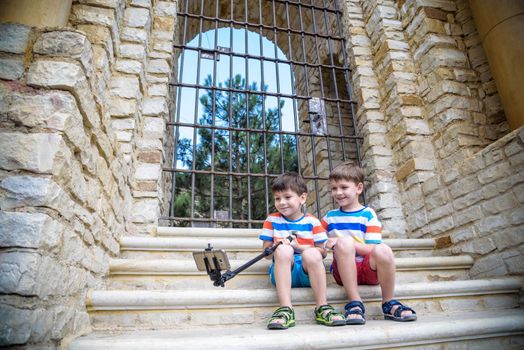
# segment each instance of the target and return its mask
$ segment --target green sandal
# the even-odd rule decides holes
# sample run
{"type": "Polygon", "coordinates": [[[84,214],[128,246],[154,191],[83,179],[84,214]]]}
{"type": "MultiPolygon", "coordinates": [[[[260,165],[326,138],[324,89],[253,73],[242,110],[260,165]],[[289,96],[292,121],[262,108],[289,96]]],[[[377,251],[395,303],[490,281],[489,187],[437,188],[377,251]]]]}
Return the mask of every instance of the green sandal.
{"type": "Polygon", "coordinates": [[[327,304],[328,305],[323,305],[315,309],[316,323],[328,326],[341,326],[346,324],[346,320],[343,314],[336,311],[331,305],[327,304]],[[335,320],[333,319],[338,316],[342,318],[339,320],[335,320]]]}
{"type": "Polygon", "coordinates": [[[295,314],[293,309],[289,307],[285,306],[277,309],[272,315],[268,322],[267,327],[269,329],[287,329],[291,327],[295,326],[295,314]],[[278,320],[284,320],[284,322],[274,322],[278,320]]]}

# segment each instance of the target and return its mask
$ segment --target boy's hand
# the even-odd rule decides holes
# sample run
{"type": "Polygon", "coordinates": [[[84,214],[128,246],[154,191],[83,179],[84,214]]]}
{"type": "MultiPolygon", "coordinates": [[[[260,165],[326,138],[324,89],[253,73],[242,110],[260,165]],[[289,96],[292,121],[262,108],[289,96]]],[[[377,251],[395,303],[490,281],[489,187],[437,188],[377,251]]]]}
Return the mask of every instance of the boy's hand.
{"type": "Polygon", "coordinates": [[[329,238],[326,244],[326,248],[329,250],[334,250],[335,244],[336,246],[337,238],[329,238]]]}

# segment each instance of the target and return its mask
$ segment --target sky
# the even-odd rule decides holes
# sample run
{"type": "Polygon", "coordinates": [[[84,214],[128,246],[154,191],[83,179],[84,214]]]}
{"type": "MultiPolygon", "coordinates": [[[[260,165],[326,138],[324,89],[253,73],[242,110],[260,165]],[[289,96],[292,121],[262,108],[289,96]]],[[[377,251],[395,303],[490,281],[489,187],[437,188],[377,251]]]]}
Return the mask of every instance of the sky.
{"type": "MultiPolygon", "coordinates": [[[[286,63],[277,63],[269,61],[260,61],[256,59],[248,59],[221,54],[216,69],[216,84],[223,83],[232,76],[239,74],[245,79],[247,70],[249,85],[256,81],[259,91],[262,84],[262,78],[268,92],[293,95],[291,66],[286,63]],[[230,59],[233,59],[232,71],[230,71],[230,59]],[[277,70],[279,83],[277,87],[277,70]],[[260,76],[263,68],[264,76],[260,76]]],[[[200,46],[204,49],[214,49],[216,46],[230,48],[232,52],[279,59],[287,61],[285,54],[274,43],[254,32],[226,27],[225,28],[213,29],[198,35],[189,42],[186,46],[196,48],[200,46]],[[246,32],[248,45],[246,49],[246,32]]],[[[202,112],[202,105],[195,97],[196,89],[190,88],[179,88],[178,92],[181,98],[177,110],[177,121],[188,123],[195,123],[195,103],[198,102],[196,107],[198,120],[202,112]]],[[[197,84],[198,51],[185,49],[178,58],[179,82],[191,84],[197,84]],[[183,62],[183,71],[179,68],[183,62]]],[[[282,112],[282,127],[284,131],[295,131],[295,116],[293,112],[293,100],[289,98],[282,98],[284,105],[282,112]]],[[[209,75],[213,76],[213,60],[200,58],[200,70],[199,83],[204,84],[205,78],[209,75]]],[[[179,131],[179,138],[193,139],[193,128],[181,127],[179,131]]],[[[278,102],[277,98],[268,96],[265,101],[266,109],[275,108],[278,102]]],[[[205,90],[199,90],[199,96],[206,94],[205,90]]],[[[184,168],[181,162],[177,162],[177,168],[184,168]]]]}

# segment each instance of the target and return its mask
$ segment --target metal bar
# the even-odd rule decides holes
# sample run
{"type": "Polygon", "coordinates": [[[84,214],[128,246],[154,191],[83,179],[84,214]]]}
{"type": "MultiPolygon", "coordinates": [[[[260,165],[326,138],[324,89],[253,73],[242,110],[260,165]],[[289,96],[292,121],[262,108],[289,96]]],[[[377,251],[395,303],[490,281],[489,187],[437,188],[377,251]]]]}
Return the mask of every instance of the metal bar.
{"type": "MultiPolygon", "coordinates": [[[[188,123],[178,122],[173,123],[166,123],[167,126],[185,126],[194,127],[197,129],[203,128],[208,129],[232,131],[252,131],[250,132],[257,131],[264,132],[270,134],[288,135],[309,136],[316,136],[316,134],[303,132],[278,131],[274,130],[268,130],[254,129],[242,128],[226,127],[216,126],[212,127],[205,125],[195,125],[188,123]]],[[[346,135],[325,135],[325,137],[336,139],[362,139],[362,136],[346,135]]]]}
{"type": "MultiPolygon", "coordinates": [[[[193,173],[200,174],[204,174],[211,175],[209,174],[222,175],[228,175],[241,177],[245,176],[249,176],[261,178],[267,177],[274,178],[280,175],[280,173],[272,174],[253,173],[247,172],[229,172],[221,171],[199,170],[179,169],[175,169],[167,167],[163,167],[161,171],[170,172],[193,173]]],[[[327,180],[330,178],[327,176],[318,176],[320,175],[310,176],[304,175],[302,178],[312,180],[327,180]]]]}
{"type": "MultiPolygon", "coordinates": [[[[218,23],[229,24],[231,23],[240,27],[244,27],[244,26],[257,28],[260,25],[258,24],[245,21],[230,20],[224,19],[211,17],[202,15],[202,16],[192,14],[188,13],[177,13],[177,16],[183,17],[187,17],[197,19],[204,19],[210,21],[217,21],[218,23]]],[[[328,35],[317,34],[313,32],[308,32],[304,31],[303,34],[310,36],[319,36],[325,38],[329,37],[335,40],[342,40],[344,37],[339,37],[328,35]]],[[[281,31],[285,31],[289,28],[284,28],[276,26],[272,26],[262,25],[262,27],[266,29],[271,30],[275,29],[281,31]]],[[[302,32],[292,29],[288,29],[293,33],[299,34],[302,32]]],[[[298,6],[304,6],[303,4],[298,6]]]]}
{"type": "MultiPolygon", "coordinates": [[[[223,87],[213,86],[209,87],[204,85],[199,84],[177,83],[170,83],[170,85],[174,86],[187,87],[201,89],[212,90],[216,90],[228,92],[229,91],[241,93],[245,93],[247,90],[237,89],[230,89],[223,87]]],[[[304,100],[308,100],[312,97],[305,95],[293,95],[281,93],[262,92],[258,91],[250,90],[248,92],[252,94],[256,94],[264,96],[270,96],[279,97],[300,99],[304,100]]],[[[346,100],[341,99],[337,101],[340,101],[346,103],[356,104],[356,101],[346,100]]],[[[328,101],[335,102],[338,100],[326,97],[325,100],[328,101]]]]}
{"type": "MultiPolygon", "coordinates": [[[[246,125],[248,129],[246,133],[246,142],[247,164],[248,173],[251,173],[251,141],[250,124],[249,111],[250,113],[249,104],[249,59],[245,57],[245,63],[246,75],[245,79],[246,101],[246,125]]],[[[252,217],[251,208],[251,176],[247,176],[247,191],[248,221],[251,221],[252,217]]],[[[249,33],[247,24],[246,24],[244,30],[245,44],[245,51],[246,55],[249,51],[248,34],[249,33]]],[[[248,23],[248,5],[247,0],[244,1],[245,19],[248,23]]],[[[251,224],[248,224],[248,227],[251,228],[251,224]]]]}
{"type": "MultiPolygon", "coordinates": [[[[172,217],[175,213],[175,200],[176,178],[176,174],[173,174],[171,179],[172,187],[172,195],[169,212],[172,217]]],[[[173,160],[173,164],[176,169],[177,157],[177,153],[179,132],[179,128],[177,126],[174,131],[173,160]]],[[[179,58],[179,63],[180,61],[177,77],[178,82],[183,80],[185,50],[181,50],[179,58]]],[[[181,93],[181,87],[177,87],[175,91],[177,91],[177,99],[175,116],[175,120],[178,121],[180,120],[181,93]]],[[[185,18],[182,36],[182,43],[186,43],[187,27],[187,18],[185,18]]],[[[189,0],[186,0],[185,3],[187,9],[189,0]]]]}
{"type": "MultiPolygon", "coordinates": [[[[190,217],[194,220],[195,204],[195,192],[196,172],[191,173],[191,182],[192,186],[191,197],[191,206],[190,217]]],[[[192,167],[195,172],[196,169],[196,160],[197,128],[194,126],[193,137],[192,162],[192,167]]],[[[195,95],[194,125],[197,126],[198,110],[198,104],[199,88],[196,88],[195,95]]],[[[198,44],[200,48],[202,45],[203,20],[204,19],[200,18],[199,25],[199,33],[198,44]]],[[[197,76],[196,78],[197,84],[200,80],[200,66],[201,60],[200,55],[198,55],[197,62],[197,76]]],[[[204,0],[201,0],[201,14],[203,17],[203,8],[204,0]]]]}
{"type": "Polygon", "coordinates": [[[302,65],[313,68],[317,68],[320,67],[329,69],[333,69],[350,72],[352,70],[347,67],[334,65],[320,64],[311,63],[306,61],[299,61],[291,59],[287,60],[259,55],[255,55],[247,53],[237,53],[232,51],[230,52],[223,52],[217,49],[208,49],[201,47],[187,47],[183,45],[173,44],[173,49],[181,49],[193,51],[203,52],[215,55],[219,54],[234,57],[240,58],[259,59],[266,61],[278,63],[292,63],[296,65],[302,65]]]}
{"type": "MultiPolygon", "coordinates": [[[[214,193],[214,180],[215,182],[214,174],[211,174],[210,183],[210,217],[213,218],[215,210],[214,193]]],[[[215,158],[215,131],[216,130],[212,129],[211,136],[211,168],[214,172],[215,158]]],[[[216,122],[215,120],[216,110],[216,90],[212,90],[212,112],[211,125],[214,126],[216,122]]],[[[217,61],[215,58],[213,61],[213,73],[212,86],[217,86],[217,61]]],[[[215,22],[214,39],[214,48],[216,49],[218,45],[218,22],[215,22]]],[[[218,4],[219,0],[215,0],[215,16],[218,17],[218,4]]]]}
{"type": "MultiPolygon", "coordinates": [[[[231,174],[228,174],[229,188],[229,219],[233,221],[233,179],[231,174]]],[[[231,132],[232,131],[228,131],[229,139],[228,149],[229,161],[228,167],[230,173],[232,173],[232,146],[233,136],[231,132]]],[[[228,117],[229,119],[228,124],[230,128],[232,124],[232,92],[230,91],[227,93],[229,101],[229,106],[228,117]]],[[[229,76],[229,88],[232,88],[233,60],[233,57],[230,57],[229,76]]],[[[230,27],[230,41],[229,43],[231,48],[233,44],[233,25],[231,22],[230,27]]],[[[234,15],[233,8],[233,1],[235,0],[230,0],[230,15],[232,20],[234,15]]],[[[230,225],[232,228],[232,223],[230,225]]]]}
{"type": "MultiPolygon", "coordinates": [[[[265,87],[264,62],[262,58],[264,54],[263,45],[263,30],[262,9],[261,0],[259,0],[259,39],[260,55],[259,60],[261,72],[261,85],[260,90],[265,92],[265,87]]],[[[268,166],[267,143],[267,133],[263,132],[263,142],[264,148],[263,152],[264,162],[264,174],[268,175],[268,166]]],[[[269,215],[269,204],[270,200],[269,195],[269,184],[268,177],[264,178],[265,202],[265,207],[266,215],[269,215]]],[[[267,122],[266,120],[265,105],[265,96],[262,96],[262,127],[264,131],[268,128],[266,126],[267,122]]]]}

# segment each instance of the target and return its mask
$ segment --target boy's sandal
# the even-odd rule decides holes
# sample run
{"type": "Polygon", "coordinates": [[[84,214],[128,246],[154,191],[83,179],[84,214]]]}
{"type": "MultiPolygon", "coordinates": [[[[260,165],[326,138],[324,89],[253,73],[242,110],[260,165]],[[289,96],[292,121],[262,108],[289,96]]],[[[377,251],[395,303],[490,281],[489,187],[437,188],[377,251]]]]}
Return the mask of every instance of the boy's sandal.
{"type": "Polygon", "coordinates": [[[315,309],[315,315],[317,324],[320,324],[328,326],[341,326],[346,324],[346,320],[343,314],[337,312],[331,305],[327,304],[319,307],[315,309]],[[339,317],[341,319],[336,320],[335,317],[339,317]]]}
{"type": "Polygon", "coordinates": [[[387,320],[402,322],[415,321],[417,318],[416,312],[412,309],[400,303],[398,300],[393,299],[382,304],[382,309],[384,314],[384,318],[387,320]],[[402,316],[402,311],[411,311],[412,314],[402,316]],[[399,305],[393,313],[391,311],[395,305],[399,305]]]}
{"type": "Polygon", "coordinates": [[[347,303],[345,306],[346,313],[345,314],[346,320],[346,324],[349,325],[363,325],[366,323],[365,316],[365,308],[362,302],[357,300],[347,303]],[[348,317],[351,315],[360,315],[360,318],[352,318],[348,317]]]}
{"type": "Polygon", "coordinates": [[[268,322],[267,327],[269,329],[287,329],[291,327],[295,326],[295,316],[294,311],[292,308],[285,306],[286,307],[281,307],[276,310],[272,315],[268,322]],[[278,321],[284,321],[282,322],[276,322],[278,321]]]}

